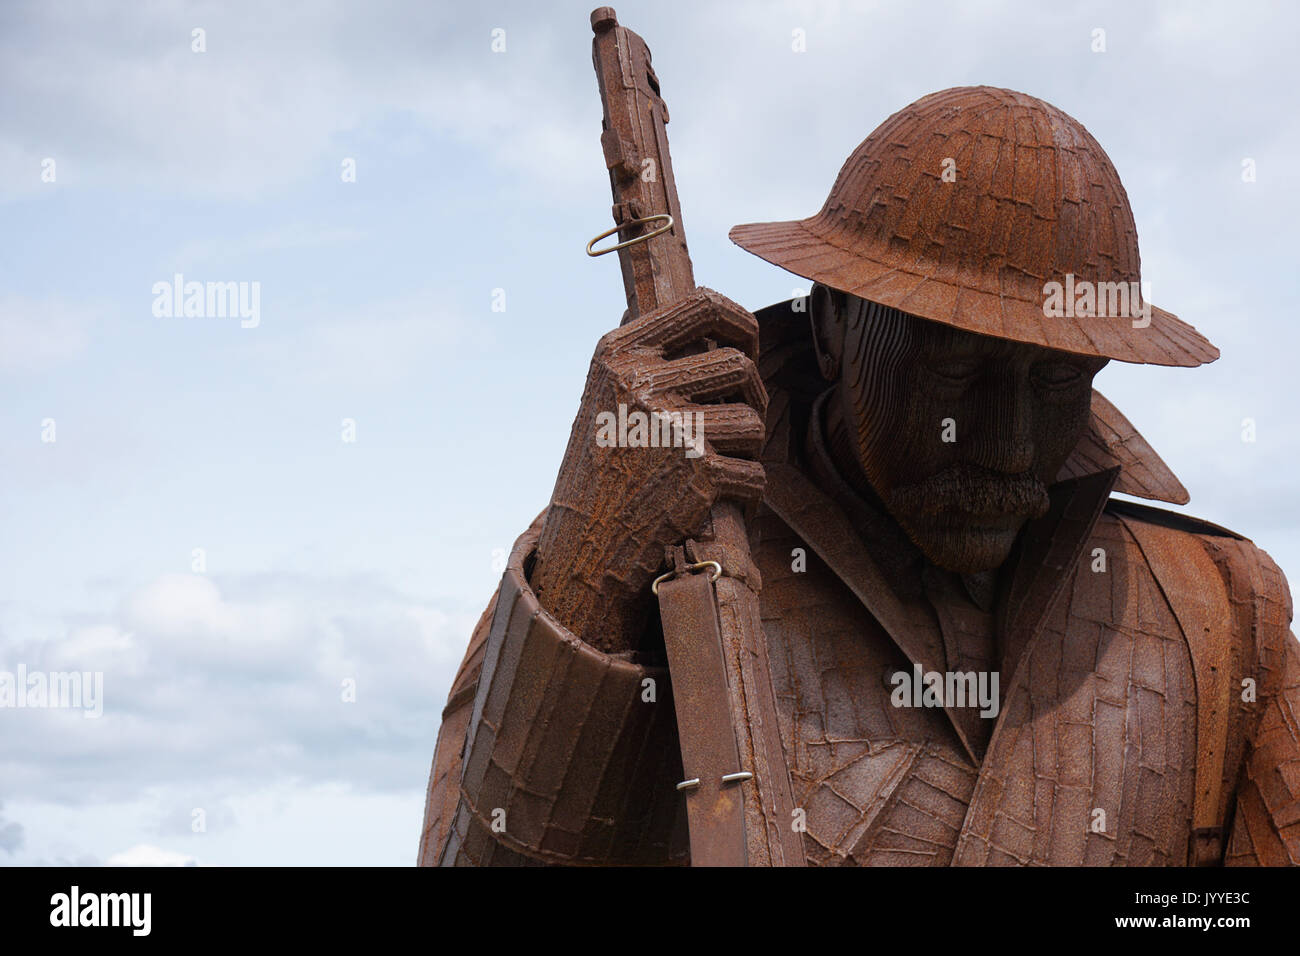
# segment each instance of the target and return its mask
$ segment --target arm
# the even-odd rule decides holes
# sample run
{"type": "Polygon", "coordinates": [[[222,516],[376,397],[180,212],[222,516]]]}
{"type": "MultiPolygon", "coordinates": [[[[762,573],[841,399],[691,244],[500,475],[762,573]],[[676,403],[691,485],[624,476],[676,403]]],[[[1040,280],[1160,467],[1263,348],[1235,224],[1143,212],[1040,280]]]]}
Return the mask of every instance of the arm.
{"type": "Polygon", "coordinates": [[[496,852],[564,862],[685,862],[682,803],[672,785],[682,777],[667,670],[638,664],[643,638],[654,638],[651,580],[663,567],[665,547],[700,534],[720,494],[753,501],[762,494],[762,467],[732,454],[755,455],[762,439],[766,395],[751,357],[758,347],[754,316],[718,294],[702,289],[674,307],[650,313],[608,334],[599,342],[549,509],[517,543],[492,606],[479,623],[444,714],[429,790],[420,862],[497,862],[496,852]],[[619,407],[646,415],[664,409],[691,416],[698,447],[623,447],[598,440],[601,416],[617,415],[619,407]],[[744,403],[702,404],[736,394],[744,403]]]}
{"type": "Polygon", "coordinates": [[[1235,794],[1235,809],[1224,863],[1230,866],[1275,866],[1300,865],[1300,645],[1289,628],[1293,608],[1289,588],[1280,569],[1265,552],[1245,542],[1240,545],[1249,574],[1238,573],[1236,581],[1249,581],[1247,602],[1253,609],[1250,631],[1257,642],[1257,669],[1261,712],[1248,741],[1245,763],[1235,794]]]}
{"type": "Polygon", "coordinates": [[[758,323],[746,310],[717,293],[694,287],[664,128],[667,116],[644,40],[617,24],[612,9],[593,13],[593,55],[605,110],[602,140],[611,183],[628,308],[623,324],[598,343],[547,514],[517,545],[490,613],[481,622],[446,711],[431,778],[421,858],[423,862],[686,862],[685,816],[674,782],[683,779],[667,671],[637,663],[643,652],[664,658],[649,583],[663,569],[666,549],[711,530],[741,528],[731,517],[761,496],[764,473],[756,458],[762,443],[767,396],[753,360],[758,350],[758,323]],[[670,233],[651,232],[649,224],[671,218],[670,233]]]}
{"type": "Polygon", "coordinates": [[[536,524],[517,543],[495,599],[479,623],[448,702],[431,776],[420,854],[420,865],[495,865],[623,863],[648,865],[687,862],[684,812],[671,783],[680,773],[667,671],[597,651],[564,629],[538,604],[524,573],[539,532],[536,524]]]}
{"type": "Polygon", "coordinates": [[[1237,789],[1236,810],[1224,865],[1232,866],[1300,866],[1300,645],[1288,631],[1281,664],[1280,689],[1267,702],[1251,744],[1242,781],[1237,789]]]}

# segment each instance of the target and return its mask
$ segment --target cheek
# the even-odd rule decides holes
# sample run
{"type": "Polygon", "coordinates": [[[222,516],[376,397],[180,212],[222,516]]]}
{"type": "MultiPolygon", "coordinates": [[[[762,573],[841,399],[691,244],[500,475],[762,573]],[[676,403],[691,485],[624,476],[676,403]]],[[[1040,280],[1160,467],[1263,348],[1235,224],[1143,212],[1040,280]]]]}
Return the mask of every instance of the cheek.
{"type": "Polygon", "coordinates": [[[1091,389],[1068,402],[1046,403],[1039,404],[1035,418],[1038,468],[1040,478],[1049,483],[1055,480],[1056,475],[1074,450],[1087,427],[1090,419],[1091,389]]]}
{"type": "Polygon", "coordinates": [[[953,438],[960,425],[960,404],[917,387],[909,378],[904,368],[894,374],[879,377],[874,395],[851,396],[844,410],[857,425],[859,457],[866,475],[878,492],[887,493],[896,488],[918,482],[953,464],[956,441],[944,442],[945,419],[953,418],[953,438]]]}

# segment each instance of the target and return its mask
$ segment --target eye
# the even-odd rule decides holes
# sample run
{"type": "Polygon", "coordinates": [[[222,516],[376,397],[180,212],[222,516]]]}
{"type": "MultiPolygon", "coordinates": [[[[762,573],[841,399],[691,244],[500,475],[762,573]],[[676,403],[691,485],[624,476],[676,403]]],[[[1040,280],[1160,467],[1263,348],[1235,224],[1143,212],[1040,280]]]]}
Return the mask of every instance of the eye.
{"type": "Polygon", "coordinates": [[[1038,363],[1031,370],[1031,377],[1035,385],[1041,388],[1052,389],[1067,388],[1084,380],[1084,371],[1076,365],[1066,362],[1054,361],[1038,363]]]}
{"type": "Polygon", "coordinates": [[[928,367],[933,374],[942,380],[953,383],[963,383],[974,377],[979,371],[982,365],[980,361],[973,359],[948,359],[948,360],[929,362],[928,367]]]}

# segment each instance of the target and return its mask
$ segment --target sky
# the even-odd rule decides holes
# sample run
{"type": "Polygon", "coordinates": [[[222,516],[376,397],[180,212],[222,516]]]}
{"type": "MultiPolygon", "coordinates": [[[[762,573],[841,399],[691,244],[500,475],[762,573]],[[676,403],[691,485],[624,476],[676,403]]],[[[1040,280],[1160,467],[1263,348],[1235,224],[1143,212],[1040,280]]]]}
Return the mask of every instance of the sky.
{"type": "MultiPolygon", "coordinates": [[[[587,258],[584,243],[611,224],[587,3],[11,3],[0,5],[0,672],[101,672],[100,717],[78,708],[0,708],[0,864],[412,865],[441,709],[472,628],[498,580],[503,556],[548,500],[596,340],[618,322],[625,303],[615,260],[587,258]],[[183,282],[237,283],[259,306],[243,315],[168,315],[158,301],[179,273],[183,282]]],[[[1295,379],[1297,279],[1294,76],[1300,9],[1290,3],[660,3],[617,3],[619,21],[647,39],[671,116],[668,132],[696,280],[753,309],[805,292],[809,283],[744,253],[726,238],[732,224],[807,217],[819,209],[844,159],[885,117],[930,91],[980,83],[1036,94],[1080,120],[1108,152],[1129,194],[1153,302],[1192,323],[1223,351],[1219,362],[1193,370],[1110,364],[1096,381],[1166,460],[1192,495],[1186,511],[1250,536],[1288,571],[1300,572],[1300,516],[1290,469],[1300,455],[1295,379]]]]}

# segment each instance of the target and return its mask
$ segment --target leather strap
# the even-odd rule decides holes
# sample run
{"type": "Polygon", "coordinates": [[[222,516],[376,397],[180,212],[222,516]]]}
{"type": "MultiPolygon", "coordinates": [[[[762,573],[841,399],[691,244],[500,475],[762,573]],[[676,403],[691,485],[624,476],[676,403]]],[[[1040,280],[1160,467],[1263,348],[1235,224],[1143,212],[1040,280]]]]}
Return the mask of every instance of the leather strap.
{"type": "Polygon", "coordinates": [[[723,782],[723,776],[742,772],[729,700],[728,685],[714,587],[708,573],[686,573],[659,584],[658,595],[663,634],[668,657],[685,781],[699,781],[683,789],[686,795],[692,866],[745,866],[747,861],[743,792],[739,782],[723,782]]]}
{"type": "Polygon", "coordinates": [[[1184,532],[1123,516],[1122,521],[1136,539],[1186,638],[1196,683],[1197,709],[1196,761],[1194,775],[1193,831],[1189,848],[1189,865],[1219,865],[1223,850],[1222,789],[1232,695],[1231,673],[1232,615],[1227,590],[1217,566],[1202,546],[1184,532]]]}

